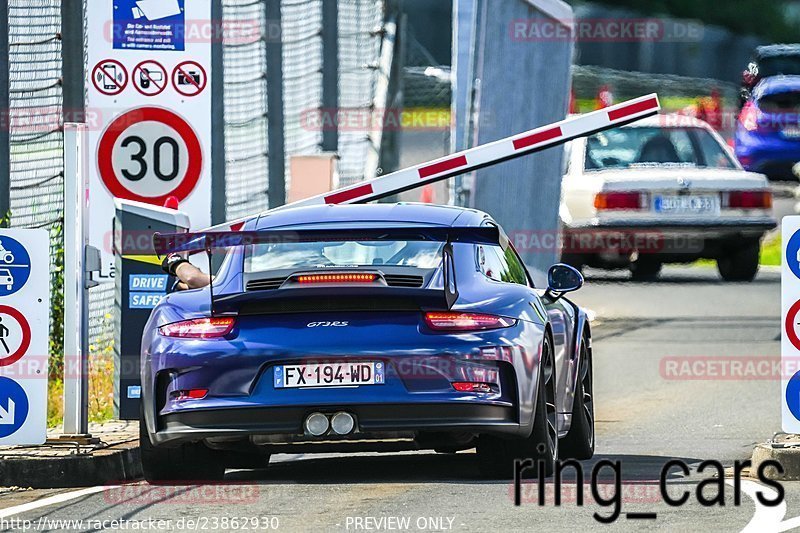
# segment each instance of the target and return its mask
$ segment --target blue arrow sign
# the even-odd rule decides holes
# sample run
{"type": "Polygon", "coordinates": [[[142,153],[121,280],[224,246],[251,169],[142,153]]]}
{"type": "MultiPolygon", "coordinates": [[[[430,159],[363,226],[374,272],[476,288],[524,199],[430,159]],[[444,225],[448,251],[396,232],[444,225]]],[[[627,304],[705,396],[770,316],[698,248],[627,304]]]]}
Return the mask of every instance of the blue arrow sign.
{"type": "Polygon", "coordinates": [[[10,436],[21,428],[28,416],[29,406],[27,395],[20,385],[12,379],[0,377],[0,438],[4,438],[10,436]]]}

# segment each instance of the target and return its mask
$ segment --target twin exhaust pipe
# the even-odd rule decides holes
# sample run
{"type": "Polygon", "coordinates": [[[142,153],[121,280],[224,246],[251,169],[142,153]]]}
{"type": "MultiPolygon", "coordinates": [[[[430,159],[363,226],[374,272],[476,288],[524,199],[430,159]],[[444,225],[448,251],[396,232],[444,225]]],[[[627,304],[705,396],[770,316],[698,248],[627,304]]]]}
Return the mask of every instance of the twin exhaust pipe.
{"type": "Polygon", "coordinates": [[[338,412],[332,415],[327,415],[319,412],[315,412],[307,416],[304,422],[304,428],[307,433],[315,437],[319,437],[324,435],[330,431],[337,435],[343,436],[351,433],[355,427],[355,420],[353,416],[346,412],[338,412]]]}

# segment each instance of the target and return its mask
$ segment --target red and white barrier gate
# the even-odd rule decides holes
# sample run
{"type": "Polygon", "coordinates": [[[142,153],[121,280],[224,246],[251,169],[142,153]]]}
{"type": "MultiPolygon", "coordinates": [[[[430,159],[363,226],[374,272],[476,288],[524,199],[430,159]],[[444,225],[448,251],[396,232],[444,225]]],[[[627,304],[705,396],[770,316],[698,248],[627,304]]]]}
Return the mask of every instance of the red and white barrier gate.
{"type": "MultiPolygon", "coordinates": [[[[411,189],[566,143],[573,139],[620,126],[658,113],[660,105],[656,94],[650,94],[596,111],[568,118],[562,121],[544,126],[490,143],[450,155],[347,187],[282,206],[276,209],[283,209],[313,205],[363,203],[373,201],[411,189]]],[[[244,221],[250,219],[253,215],[210,228],[209,231],[238,230],[244,221]]]]}

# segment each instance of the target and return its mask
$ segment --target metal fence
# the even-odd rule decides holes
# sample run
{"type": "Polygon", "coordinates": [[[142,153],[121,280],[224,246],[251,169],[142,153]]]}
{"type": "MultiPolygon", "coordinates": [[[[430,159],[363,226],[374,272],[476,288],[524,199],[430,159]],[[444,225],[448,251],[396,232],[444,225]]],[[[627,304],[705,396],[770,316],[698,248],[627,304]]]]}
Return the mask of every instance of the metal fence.
{"type": "MultiPolygon", "coordinates": [[[[223,49],[226,163],[226,213],[231,219],[265,209],[267,205],[267,172],[268,156],[266,79],[265,74],[265,39],[258,39],[251,41],[224,42],[223,49]]],[[[262,29],[263,38],[270,38],[262,3],[251,0],[226,0],[223,4],[223,18],[226,23],[251,23],[262,29]]]]}
{"type": "MultiPolygon", "coordinates": [[[[339,4],[339,106],[351,113],[361,114],[372,110],[379,70],[378,60],[381,46],[383,10],[379,3],[368,0],[351,0],[339,4]]],[[[340,159],[339,165],[340,185],[347,185],[373,176],[365,176],[365,164],[370,148],[369,132],[340,129],[338,142],[340,159]]]]}
{"type": "MultiPolygon", "coordinates": [[[[231,40],[223,41],[226,216],[230,219],[266,209],[269,199],[268,181],[269,145],[266,51],[270,39],[280,39],[283,47],[283,85],[285,154],[287,187],[289,179],[288,156],[321,152],[323,132],[303,125],[303,114],[322,109],[323,59],[323,0],[280,0],[282,25],[276,29],[274,22],[266,19],[266,0],[222,0],[223,24],[256,24],[263,29],[260,36],[251,41],[231,40]]],[[[43,227],[51,230],[53,249],[51,256],[53,271],[58,272],[63,216],[62,120],[64,84],[85,84],[83,79],[62,79],[62,0],[8,0],[9,76],[9,134],[11,226],[19,227],[43,227]]],[[[383,0],[338,0],[339,107],[372,110],[385,7],[383,0]]],[[[113,337],[113,285],[107,284],[90,291],[90,338],[92,354],[108,350],[113,337]]],[[[344,183],[363,179],[367,153],[371,145],[366,133],[341,131],[339,135],[340,171],[344,183]]]]}

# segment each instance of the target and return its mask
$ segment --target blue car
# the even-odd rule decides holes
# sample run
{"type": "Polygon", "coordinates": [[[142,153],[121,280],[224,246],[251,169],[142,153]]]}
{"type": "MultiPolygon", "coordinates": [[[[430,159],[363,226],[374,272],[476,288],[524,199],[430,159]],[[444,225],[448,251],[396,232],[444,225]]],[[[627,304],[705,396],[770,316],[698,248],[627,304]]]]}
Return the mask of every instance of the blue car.
{"type": "Polygon", "coordinates": [[[555,265],[549,271],[549,288],[538,289],[502,229],[484,212],[447,206],[401,204],[319,206],[282,210],[249,219],[240,232],[155,235],[158,252],[225,253],[211,287],[171,293],[154,309],[144,332],[141,355],[142,402],[141,455],[145,478],[151,482],[221,479],[226,468],[266,467],[270,454],[434,449],[445,454],[477,447],[480,469],[489,476],[511,477],[516,458],[535,459],[550,473],[557,457],[590,458],[594,451],[594,432],[591,339],[586,312],[561,296],[582,286],[581,273],[566,265],[555,265]]]}
{"type": "Polygon", "coordinates": [[[763,79],[753,90],[750,98],[745,104],[740,115],[735,134],[735,154],[746,170],[765,174],[770,180],[796,180],[793,170],[794,165],[800,161],[800,76],[776,76],[763,79]]]}

